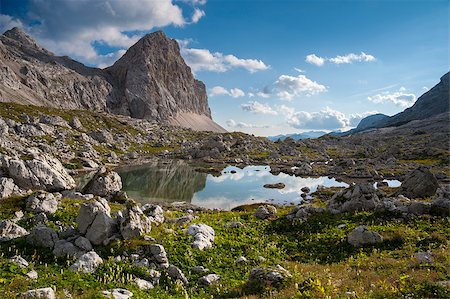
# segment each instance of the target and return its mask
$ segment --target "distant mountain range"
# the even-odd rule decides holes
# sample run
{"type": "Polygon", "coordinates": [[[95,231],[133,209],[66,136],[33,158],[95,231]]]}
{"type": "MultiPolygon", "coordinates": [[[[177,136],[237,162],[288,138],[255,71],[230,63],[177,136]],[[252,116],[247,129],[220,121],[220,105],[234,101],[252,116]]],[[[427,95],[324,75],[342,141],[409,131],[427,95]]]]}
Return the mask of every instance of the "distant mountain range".
{"type": "Polygon", "coordinates": [[[273,136],[269,136],[267,137],[269,140],[276,141],[280,139],[280,140],[284,140],[287,138],[291,138],[295,140],[298,140],[312,138],[317,138],[327,134],[327,132],[321,131],[307,131],[309,132],[298,133],[282,135],[273,136]]]}
{"type": "MultiPolygon", "coordinates": [[[[377,128],[392,127],[397,127],[416,120],[421,120],[435,117],[440,114],[448,113],[450,110],[450,93],[449,89],[450,83],[450,72],[449,72],[442,76],[439,83],[421,96],[418,99],[412,107],[408,108],[401,112],[392,116],[388,116],[383,114],[379,114],[371,115],[361,120],[357,127],[351,130],[341,133],[330,133],[330,135],[337,136],[344,136],[377,128]]],[[[449,124],[446,129],[450,129],[450,119],[449,124]]]]}

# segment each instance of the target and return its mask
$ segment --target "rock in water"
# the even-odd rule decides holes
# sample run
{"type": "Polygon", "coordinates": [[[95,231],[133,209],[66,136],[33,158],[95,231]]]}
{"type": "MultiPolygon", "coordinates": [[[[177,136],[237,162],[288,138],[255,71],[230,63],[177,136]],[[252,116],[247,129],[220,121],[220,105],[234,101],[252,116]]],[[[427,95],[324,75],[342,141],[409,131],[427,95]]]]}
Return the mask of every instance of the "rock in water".
{"type": "Polygon", "coordinates": [[[369,230],[367,227],[363,226],[359,226],[353,230],[349,235],[348,237],[348,241],[352,246],[357,247],[361,247],[369,245],[375,245],[373,244],[381,243],[383,239],[381,235],[374,231],[369,230]]]}
{"type": "Polygon", "coordinates": [[[435,176],[430,172],[428,168],[424,167],[420,167],[415,170],[407,174],[405,179],[402,183],[400,189],[398,193],[403,195],[409,198],[422,198],[434,195],[439,186],[438,182],[435,176]]]}

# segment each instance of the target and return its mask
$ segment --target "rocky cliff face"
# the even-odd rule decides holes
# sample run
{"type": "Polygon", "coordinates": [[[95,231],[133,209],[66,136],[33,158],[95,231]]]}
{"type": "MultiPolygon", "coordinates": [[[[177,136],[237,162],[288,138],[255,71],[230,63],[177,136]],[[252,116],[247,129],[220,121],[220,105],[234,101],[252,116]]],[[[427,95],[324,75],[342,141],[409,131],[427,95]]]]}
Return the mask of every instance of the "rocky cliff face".
{"type": "Polygon", "coordinates": [[[101,69],[88,67],[67,57],[59,57],[41,47],[31,38],[19,29],[14,28],[0,36],[0,101],[68,109],[85,109],[108,112],[146,119],[161,123],[177,125],[195,129],[224,132],[225,130],[212,121],[204,84],[194,78],[189,67],[185,64],[176,41],[169,38],[161,31],[146,35],[126,52],[112,67],[101,69]]]}

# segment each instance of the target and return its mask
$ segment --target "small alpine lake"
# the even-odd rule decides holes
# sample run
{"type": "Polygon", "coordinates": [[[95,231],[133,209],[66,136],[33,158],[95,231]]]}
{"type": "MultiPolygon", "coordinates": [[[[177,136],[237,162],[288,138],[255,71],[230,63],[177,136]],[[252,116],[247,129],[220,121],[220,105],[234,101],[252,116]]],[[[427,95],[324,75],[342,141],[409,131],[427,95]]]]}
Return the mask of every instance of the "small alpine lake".
{"type": "Polygon", "coordinates": [[[170,202],[185,201],[200,206],[212,209],[216,208],[228,210],[240,205],[264,202],[282,204],[298,204],[301,200],[301,188],[308,187],[312,192],[316,191],[318,186],[331,187],[347,187],[347,184],[325,176],[321,177],[298,177],[282,173],[276,175],[270,174],[270,166],[247,166],[242,169],[234,166],[229,166],[222,170],[219,176],[197,172],[194,168],[181,161],[159,161],[138,166],[123,167],[116,170],[122,178],[123,186],[122,190],[127,192],[129,196],[143,203],[152,202],[170,202]],[[281,189],[271,189],[262,187],[266,184],[274,184],[282,183],[286,186],[281,189]]]}

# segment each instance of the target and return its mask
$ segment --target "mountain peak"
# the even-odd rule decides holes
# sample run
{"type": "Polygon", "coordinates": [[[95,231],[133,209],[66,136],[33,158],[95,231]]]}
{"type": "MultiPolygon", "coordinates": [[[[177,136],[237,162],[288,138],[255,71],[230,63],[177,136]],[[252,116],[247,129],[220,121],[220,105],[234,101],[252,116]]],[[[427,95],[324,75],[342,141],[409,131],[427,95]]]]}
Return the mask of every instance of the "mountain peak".
{"type": "Polygon", "coordinates": [[[21,29],[19,27],[15,27],[3,33],[3,36],[5,36],[9,38],[17,41],[23,44],[27,44],[37,46],[37,44],[33,38],[32,38],[21,29]]]}

